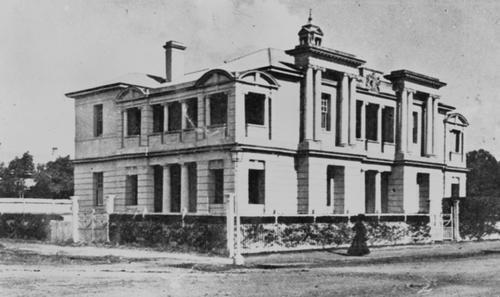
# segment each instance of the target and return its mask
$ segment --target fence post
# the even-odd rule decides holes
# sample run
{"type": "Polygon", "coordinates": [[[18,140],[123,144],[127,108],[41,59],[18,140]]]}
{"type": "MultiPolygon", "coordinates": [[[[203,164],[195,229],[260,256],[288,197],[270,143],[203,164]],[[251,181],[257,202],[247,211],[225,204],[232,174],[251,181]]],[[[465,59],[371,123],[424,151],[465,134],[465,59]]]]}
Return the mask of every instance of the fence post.
{"type": "Polygon", "coordinates": [[[75,242],[76,243],[80,241],[79,230],[79,217],[78,215],[79,211],[78,196],[71,196],[72,204],[72,232],[73,242],[75,242]]]}
{"type": "Polygon", "coordinates": [[[235,245],[234,230],[234,194],[228,194],[230,195],[226,195],[226,218],[227,240],[227,247],[229,254],[229,258],[234,258],[234,249],[235,245]]]}
{"type": "Polygon", "coordinates": [[[105,200],[106,218],[107,222],[106,227],[106,242],[110,242],[110,214],[114,213],[114,203],[115,195],[106,195],[105,200]]]}

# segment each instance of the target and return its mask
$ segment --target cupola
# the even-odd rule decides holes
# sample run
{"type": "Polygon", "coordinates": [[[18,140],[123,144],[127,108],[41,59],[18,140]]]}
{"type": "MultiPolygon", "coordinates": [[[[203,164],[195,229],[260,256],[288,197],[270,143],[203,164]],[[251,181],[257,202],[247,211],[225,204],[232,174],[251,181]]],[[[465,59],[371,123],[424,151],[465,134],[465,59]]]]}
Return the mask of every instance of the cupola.
{"type": "Polygon", "coordinates": [[[320,47],[322,42],[323,33],[320,27],[313,24],[312,23],[312,11],[310,10],[309,15],[308,22],[307,24],[302,26],[301,30],[298,32],[299,38],[299,45],[302,46],[315,46],[320,47]]]}

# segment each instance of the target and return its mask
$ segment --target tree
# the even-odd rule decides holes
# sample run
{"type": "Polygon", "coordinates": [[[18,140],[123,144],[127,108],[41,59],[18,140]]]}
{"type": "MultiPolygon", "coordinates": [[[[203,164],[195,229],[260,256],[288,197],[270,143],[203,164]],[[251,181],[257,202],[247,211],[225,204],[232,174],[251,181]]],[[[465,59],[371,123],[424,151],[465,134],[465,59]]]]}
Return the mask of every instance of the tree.
{"type": "Polygon", "coordinates": [[[30,191],[29,195],[33,197],[54,198],[68,198],[73,195],[74,186],[73,179],[73,165],[69,156],[57,158],[55,161],[50,161],[45,165],[38,165],[37,171],[34,176],[36,184],[30,191]]]}
{"type": "Polygon", "coordinates": [[[500,174],[499,165],[496,159],[488,152],[482,149],[475,151],[467,152],[467,166],[470,170],[467,177],[467,196],[471,197],[478,196],[498,196],[500,193],[500,174]]]}
{"type": "Polygon", "coordinates": [[[0,168],[0,177],[2,180],[0,184],[0,193],[2,196],[13,197],[17,196],[21,197],[24,196],[25,188],[25,179],[32,177],[34,170],[33,156],[29,152],[25,152],[20,159],[17,155],[9,164],[6,168],[2,165],[0,168]]]}

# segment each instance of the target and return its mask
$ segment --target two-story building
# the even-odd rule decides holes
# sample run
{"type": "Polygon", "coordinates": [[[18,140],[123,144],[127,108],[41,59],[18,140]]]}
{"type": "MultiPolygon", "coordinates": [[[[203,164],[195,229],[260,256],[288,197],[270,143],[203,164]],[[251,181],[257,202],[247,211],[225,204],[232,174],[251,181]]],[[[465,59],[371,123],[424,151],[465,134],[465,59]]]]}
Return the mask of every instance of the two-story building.
{"type": "Polygon", "coordinates": [[[241,213],[245,215],[294,214],[356,214],[360,213],[441,215],[443,197],[465,196],[466,173],[463,135],[468,122],[440,97],[440,89],[447,84],[436,78],[406,70],[396,70],[388,74],[365,67],[365,61],[354,55],[322,46],[323,31],[310,20],[298,32],[299,44],[290,50],[264,49],[226,61],[221,66],[190,73],[184,73],[185,46],[172,40],[165,44],[166,64],[166,78],[143,74],[127,75],[110,83],[65,94],[75,100],[76,122],[75,195],[80,197],[80,206],[82,210],[102,207],[105,195],[114,195],[114,212],[190,213],[216,215],[224,215],[224,194],[235,193],[241,213]]]}

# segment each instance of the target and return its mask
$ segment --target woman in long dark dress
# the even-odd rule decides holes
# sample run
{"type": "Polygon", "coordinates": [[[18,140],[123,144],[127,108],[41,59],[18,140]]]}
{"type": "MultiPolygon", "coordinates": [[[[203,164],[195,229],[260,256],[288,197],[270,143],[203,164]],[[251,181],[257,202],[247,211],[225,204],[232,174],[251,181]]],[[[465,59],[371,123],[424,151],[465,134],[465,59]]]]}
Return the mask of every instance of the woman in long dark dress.
{"type": "Polygon", "coordinates": [[[357,220],[353,228],[355,235],[352,242],[350,247],[347,253],[352,256],[362,256],[370,253],[370,252],[366,243],[367,239],[367,230],[363,223],[364,215],[358,215],[357,220]]]}

